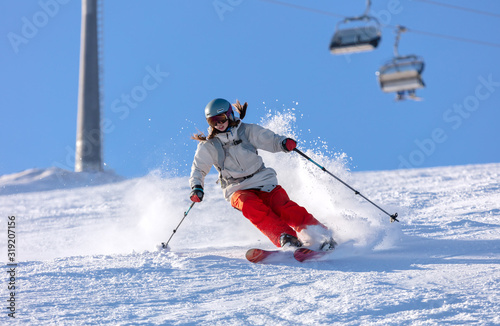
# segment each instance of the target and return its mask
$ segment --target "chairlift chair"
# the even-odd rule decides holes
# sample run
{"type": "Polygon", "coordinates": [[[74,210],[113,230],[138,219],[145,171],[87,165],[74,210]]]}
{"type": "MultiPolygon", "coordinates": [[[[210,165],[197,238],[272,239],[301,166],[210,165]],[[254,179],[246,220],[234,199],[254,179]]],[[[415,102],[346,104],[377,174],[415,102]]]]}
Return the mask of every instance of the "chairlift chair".
{"type": "Polygon", "coordinates": [[[362,16],[346,18],[342,21],[338,22],[336,26],[335,32],[331,40],[329,48],[332,54],[341,54],[370,51],[374,50],[378,45],[381,39],[381,29],[380,24],[376,18],[369,15],[371,4],[371,0],[366,0],[366,8],[362,16]],[[341,29],[340,26],[351,22],[358,22],[360,21],[364,22],[364,26],[349,28],[345,28],[341,29]],[[373,22],[375,24],[369,24],[373,22]]]}
{"type": "Polygon", "coordinates": [[[383,65],[377,73],[379,84],[383,92],[398,92],[413,91],[417,89],[424,88],[425,86],[421,75],[424,69],[424,61],[417,56],[411,55],[412,56],[397,57],[388,62],[387,64],[383,65]]]}
{"type": "Polygon", "coordinates": [[[347,18],[343,21],[339,22],[336,27],[336,30],[330,42],[330,52],[333,54],[342,54],[364,52],[374,50],[378,45],[381,39],[381,30],[378,22],[374,17],[366,16],[360,16],[362,17],[347,18]],[[375,25],[367,24],[364,26],[340,29],[340,25],[353,21],[358,21],[356,20],[374,21],[375,25]]]}
{"type": "Polygon", "coordinates": [[[397,34],[394,46],[394,58],[380,68],[378,72],[376,72],[381,89],[385,92],[396,92],[396,100],[401,100],[407,98],[415,100],[422,100],[414,94],[416,90],[425,87],[423,80],[421,75],[424,69],[425,64],[422,58],[415,55],[401,56],[399,54],[398,47],[401,33],[408,30],[402,26],[397,26],[397,34]],[[406,92],[409,97],[404,97],[406,92]]]}

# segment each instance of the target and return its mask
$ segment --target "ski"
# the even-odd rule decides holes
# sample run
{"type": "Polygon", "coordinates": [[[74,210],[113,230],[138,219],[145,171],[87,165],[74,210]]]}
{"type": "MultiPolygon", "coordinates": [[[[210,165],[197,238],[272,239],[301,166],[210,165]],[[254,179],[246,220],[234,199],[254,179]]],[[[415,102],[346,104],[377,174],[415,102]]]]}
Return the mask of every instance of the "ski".
{"type": "MultiPolygon", "coordinates": [[[[253,263],[264,263],[274,261],[280,261],[282,257],[287,254],[287,251],[279,250],[269,250],[254,248],[247,250],[246,255],[245,254],[247,260],[253,263]]],[[[319,259],[327,254],[331,253],[333,251],[318,251],[306,248],[298,248],[293,252],[293,256],[296,261],[303,262],[309,260],[314,260],[319,259]]]]}
{"type": "Polygon", "coordinates": [[[306,248],[298,248],[300,249],[296,249],[293,255],[296,260],[300,262],[303,262],[309,260],[313,260],[318,259],[332,252],[334,250],[326,251],[318,251],[306,248]]]}
{"type": "Polygon", "coordinates": [[[281,250],[267,250],[255,248],[247,250],[246,255],[245,255],[247,260],[253,263],[261,263],[270,261],[278,257],[282,256],[287,252],[285,252],[281,250]]]}

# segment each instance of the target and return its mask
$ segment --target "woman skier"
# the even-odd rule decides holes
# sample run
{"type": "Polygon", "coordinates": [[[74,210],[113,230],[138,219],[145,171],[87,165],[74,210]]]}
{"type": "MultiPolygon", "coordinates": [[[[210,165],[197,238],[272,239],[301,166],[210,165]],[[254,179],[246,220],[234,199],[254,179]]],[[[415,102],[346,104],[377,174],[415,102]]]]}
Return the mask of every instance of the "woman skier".
{"type": "Polygon", "coordinates": [[[265,167],[262,158],[256,151],[260,149],[274,153],[279,152],[289,152],[296,148],[296,142],[292,139],[278,135],[271,131],[255,124],[246,124],[241,121],[246,113],[247,103],[242,104],[237,100],[234,106],[239,115],[240,119],[235,118],[231,103],[224,99],[219,98],[211,101],[205,108],[205,116],[209,125],[207,138],[202,132],[191,137],[199,142],[192,166],[189,182],[191,187],[190,199],[194,202],[202,202],[204,194],[203,187],[205,178],[213,164],[219,172],[219,181],[226,200],[230,201],[232,206],[237,209],[278,247],[302,247],[306,241],[308,245],[319,243],[319,249],[325,251],[334,249],[336,243],[333,239],[329,230],[302,207],[290,199],[284,189],[278,184],[277,175],[274,169],[265,167]],[[298,239],[298,232],[302,240],[298,239]]]}

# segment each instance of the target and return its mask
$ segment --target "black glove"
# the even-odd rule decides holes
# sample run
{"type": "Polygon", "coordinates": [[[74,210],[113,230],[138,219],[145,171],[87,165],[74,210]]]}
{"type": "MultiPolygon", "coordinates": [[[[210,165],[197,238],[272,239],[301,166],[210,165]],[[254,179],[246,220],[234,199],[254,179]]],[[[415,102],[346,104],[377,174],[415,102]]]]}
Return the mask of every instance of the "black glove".
{"type": "Polygon", "coordinates": [[[203,187],[200,185],[195,185],[192,189],[191,193],[190,194],[190,200],[194,202],[201,202],[203,199],[204,194],[203,187]]]}
{"type": "Polygon", "coordinates": [[[282,148],[286,151],[284,152],[289,152],[296,148],[297,144],[296,141],[290,138],[285,138],[282,143],[282,148]]]}

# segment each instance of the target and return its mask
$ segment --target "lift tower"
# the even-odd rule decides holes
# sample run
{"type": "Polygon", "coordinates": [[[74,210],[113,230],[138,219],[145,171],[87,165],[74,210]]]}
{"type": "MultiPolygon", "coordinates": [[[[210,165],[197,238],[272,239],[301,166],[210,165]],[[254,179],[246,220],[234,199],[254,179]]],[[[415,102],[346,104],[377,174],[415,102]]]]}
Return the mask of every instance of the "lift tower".
{"type": "Polygon", "coordinates": [[[99,62],[97,6],[98,0],[82,0],[82,13],[81,34],[80,57],[79,84],[78,105],[77,128],[75,163],[75,172],[97,172],[103,170],[102,155],[102,144],[100,122],[100,107],[99,62]]]}

